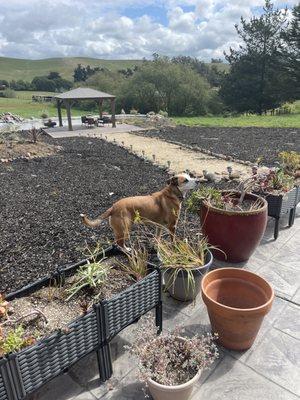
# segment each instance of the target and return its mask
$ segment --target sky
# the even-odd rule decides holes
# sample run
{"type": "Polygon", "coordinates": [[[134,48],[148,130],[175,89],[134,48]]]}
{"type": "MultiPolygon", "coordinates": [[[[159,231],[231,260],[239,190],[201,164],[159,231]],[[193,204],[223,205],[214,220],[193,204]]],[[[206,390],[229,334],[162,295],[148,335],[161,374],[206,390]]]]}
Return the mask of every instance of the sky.
{"type": "MultiPolygon", "coordinates": [[[[187,55],[208,61],[212,58],[223,58],[223,51],[240,46],[234,26],[242,16],[247,19],[262,12],[263,0],[68,0],[0,0],[0,56],[31,59],[40,59],[54,57],[72,57],[77,56],[110,59],[132,59],[151,58],[153,53],[170,56],[187,55]]],[[[299,0],[274,0],[275,7],[282,8],[286,6],[291,9],[299,0]]]]}

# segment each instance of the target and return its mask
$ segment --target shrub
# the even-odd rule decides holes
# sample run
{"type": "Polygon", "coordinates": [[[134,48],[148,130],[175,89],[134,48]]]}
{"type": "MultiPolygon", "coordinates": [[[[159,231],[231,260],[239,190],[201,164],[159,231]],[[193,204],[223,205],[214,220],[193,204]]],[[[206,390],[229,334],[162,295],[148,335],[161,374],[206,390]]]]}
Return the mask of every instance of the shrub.
{"type": "Polygon", "coordinates": [[[16,94],[14,90],[8,88],[3,91],[2,92],[3,97],[6,98],[15,98],[16,96],[16,94]]]}
{"type": "Polygon", "coordinates": [[[35,343],[35,338],[32,336],[26,336],[24,328],[20,325],[15,328],[8,331],[8,333],[4,336],[0,329],[0,356],[2,356],[8,353],[18,351],[25,347],[26,347],[34,343],[35,343]]]}
{"type": "Polygon", "coordinates": [[[166,118],[168,117],[168,112],[167,111],[159,110],[158,114],[166,118]]]}

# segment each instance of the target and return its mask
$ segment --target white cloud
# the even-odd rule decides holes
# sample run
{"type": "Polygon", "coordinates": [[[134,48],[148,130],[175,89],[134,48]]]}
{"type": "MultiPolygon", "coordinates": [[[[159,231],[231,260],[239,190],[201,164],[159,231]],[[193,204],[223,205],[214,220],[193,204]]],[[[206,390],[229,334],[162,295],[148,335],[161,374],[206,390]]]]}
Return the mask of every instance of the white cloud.
{"type": "MultiPolygon", "coordinates": [[[[238,23],[241,15],[248,19],[254,12],[258,13],[265,0],[117,0],[110,1],[93,0],[0,0],[0,55],[27,58],[41,58],[57,56],[88,56],[102,58],[136,58],[149,57],[155,52],[168,55],[186,54],[206,59],[223,56],[223,50],[238,46],[238,40],[233,24],[238,23]],[[137,14],[131,13],[138,10],[137,14]]],[[[275,1],[279,8],[296,4],[297,0],[275,1]]]]}

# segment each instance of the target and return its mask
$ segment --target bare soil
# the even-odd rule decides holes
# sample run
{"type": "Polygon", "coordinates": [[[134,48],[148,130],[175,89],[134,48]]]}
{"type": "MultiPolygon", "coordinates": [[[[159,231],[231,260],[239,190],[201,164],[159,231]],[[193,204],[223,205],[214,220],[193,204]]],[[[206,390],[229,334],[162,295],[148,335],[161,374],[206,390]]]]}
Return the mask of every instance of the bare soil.
{"type": "Polygon", "coordinates": [[[58,283],[51,286],[45,287],[26,297],[17,298],[9,303],[8,314],[8,319],[1,320],[3,330],[2,334],[5,336],[11,329],[21,325],[24,329],[26,337],[33,337],[39,339],[61,329],[67,329],[67,325],[86,312],[92,306],[93,302],[108,299],[124,290],[134,283],[134,280],[128,276],[116,266],[116,257],[103,261],[104,264],[111,267],[107,281],[100,286],[92,290],[88,287],[84,288],[68,301],[69,294],[69,290],[78,278],[76,274],[67,278],[64,287],[58,283]],[[97,300],[94,298],[97,294],[97,300]]]}
{"type": "Polygon", "coordinates": [[[22,143],[13,141],[8,141],[4,143],[0,143],[0,161],[4,162],[8,162],[13,160],[17,158],[24,158],[29,159],[37,157],[45,157],[50,156],[56,153],[61,150],[61,147],[47,143],[39,141],[35,143],[27,142],[22,143]]]}

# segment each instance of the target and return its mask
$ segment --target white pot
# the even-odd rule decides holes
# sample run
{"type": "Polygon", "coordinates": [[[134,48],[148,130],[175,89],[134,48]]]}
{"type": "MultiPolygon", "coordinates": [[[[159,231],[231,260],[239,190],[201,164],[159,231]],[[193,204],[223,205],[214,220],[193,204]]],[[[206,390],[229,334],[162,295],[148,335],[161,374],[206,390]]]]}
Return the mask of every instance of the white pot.
{"type": "Polygon", "coordinates": [[[154,400],[188,400],[192,394],[193,388],[196,383],[200,377],[201,373],[201,369],[192,379],[185,383],[180,385],[172,386],[168,386],[160,384],[156,382],[151,379],[148,380],[148,384],[149,390],[154,400]]]}

